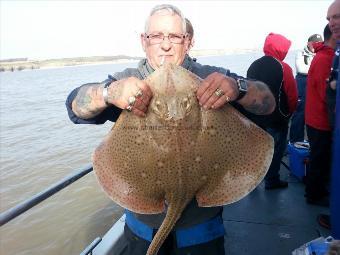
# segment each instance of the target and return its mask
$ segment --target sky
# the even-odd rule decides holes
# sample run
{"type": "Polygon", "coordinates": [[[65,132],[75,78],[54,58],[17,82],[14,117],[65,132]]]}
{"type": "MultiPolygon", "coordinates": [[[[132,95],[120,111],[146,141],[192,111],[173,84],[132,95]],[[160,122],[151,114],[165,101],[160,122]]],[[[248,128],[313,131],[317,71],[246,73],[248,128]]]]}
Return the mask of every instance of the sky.
{"type": "Polygon", "coordinates": [[[292,50],[303,48],[309,36],[315,33],[323,33],[324,27],[327,23],[326,16],[328,7],[333,0],[283,1],[247,1],[243,0],[235,1],[118,1],[111,0],[101,1],[46,0],[33,1],[0,0],[0,59],[19,58],[40,59],[89,56],[110,56],[122,54],[132,56],[144,56],[140,42],[140,35],[143,31],[145,20],[153,6],[162,3],[170,3],[180,8],[184,15],[191,20],[195,30],[195,43],[194,50],[213,49],[233,50],[252,49],[261,49],[266,35],[271,32],[282,34],[292,41],[292,50]]]}

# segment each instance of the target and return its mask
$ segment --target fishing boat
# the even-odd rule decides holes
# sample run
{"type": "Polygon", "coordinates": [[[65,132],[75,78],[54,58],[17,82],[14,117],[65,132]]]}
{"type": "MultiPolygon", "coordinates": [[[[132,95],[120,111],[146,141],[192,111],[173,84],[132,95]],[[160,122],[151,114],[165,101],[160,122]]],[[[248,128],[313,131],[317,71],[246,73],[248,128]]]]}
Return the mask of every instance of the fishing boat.
{"type": "MultiPolygon", "coordinates": [[[[332,234],[329,230],[322,227],[317,223],[316,218],[319,213],[329,213],[329,209],[322,207],[306,204],[304,196],[304,183],[289,170],[289,154],[284,157],[281,166],[281,173],[284,179],[288,180],[290,186],[286,189],[276,190],[265,190],[263,182],[253,191],[247,196],[238,202],[230,205],[224,206],[223,213],[224,226],[226,231],[225,242],[225,246],[226,254],[235,255],[244,255],[271,254],[282,255],[291,254],[293,250],[308,242],[321,236],[326,237],[332,234]]],[[[92,172],[93,169],[91,165],[87,165],[69,176],[20,204],[0,214],[0,225],[3,225],[51,196],[87,174],[92,172]]],[[[98,237],[83,250],[81,255],[94,254],[92,255],[120,254],[124,249],[123,231],[125,222],[125,215],[123,214],[104,236],[98,237]]]]}
{"type": "MultiPolygon", "coordinates": [[[[280,173],[289,183],[289,188],[266,191],[263,182],[246,197],[235,203],[225,206],[223,210],[223,216],[225,231],[225,249],[227,255],[262,255],[266,254],[285,255],[290,254],[297,248],[306,243],[319,237],[326,237],[332,235],[336,239],[340,239],[340,191],[339,187],[340,179],[340,104],[338,104],[334,137],[331,195],[331,204],[330,209],[313,205],[307,204],[304,197],[304,185],[299,175],[291,169],[292,163],[292,154],[287,154],[283,159],[280,173]],[[332,214],[332,231],[322,227],[317,223],[316,218],[319,213],[332,214]]],[[[87,165],[81,169],[27,200],[0,214],[0,226],[4,225],[36,205],[40,203],[87,174],[93,171],[92,165],[87,165]]],[[[125,214],[115,223],[103,237],[98,237],[84,249],[81,255],[94,254],[94,255],[119,254],[125,250],[123,232],[125,221],[125,214]]],[[[337,101],[340,102],[340,90],[337,90],[337,101]]]]}

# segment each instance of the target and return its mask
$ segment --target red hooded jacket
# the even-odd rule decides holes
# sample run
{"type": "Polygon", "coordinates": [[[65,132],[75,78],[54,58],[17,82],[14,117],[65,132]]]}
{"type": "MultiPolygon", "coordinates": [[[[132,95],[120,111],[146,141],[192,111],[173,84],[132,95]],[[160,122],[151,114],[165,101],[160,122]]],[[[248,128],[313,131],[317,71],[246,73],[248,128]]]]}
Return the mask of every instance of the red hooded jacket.
{"type": "Polygon", "coordinates": [[[328,46],[325,46],[323,42],[319,42],[313,44],[314,49],[316,54],[313,59],[310,66],[308,73],[307,80],[306,101],[305,110],[305,123],[310,126],[316,129],[327,131],[331,131],[331,127],[329,123],[328,112],[327,108],[326,95],[326,91],[327,85],[326,81],[330,74],[332,65],[332,62],[334,55],[335,50],[328,46]]]}
{"type": "Polygon", "coordinates": [[[280,62],[283,68],[283,89],[287,97],[289,112],[292,113],[294,112],[297,106],[298,94],[296,82],[294,78],[292,69],[287,63],[283,62],[286,56],[291,45],[291,41],[285,37],[279,34],[271,33],[266,37],[263,50],[266,56],[270,56],[273,57],[280,62]]]}

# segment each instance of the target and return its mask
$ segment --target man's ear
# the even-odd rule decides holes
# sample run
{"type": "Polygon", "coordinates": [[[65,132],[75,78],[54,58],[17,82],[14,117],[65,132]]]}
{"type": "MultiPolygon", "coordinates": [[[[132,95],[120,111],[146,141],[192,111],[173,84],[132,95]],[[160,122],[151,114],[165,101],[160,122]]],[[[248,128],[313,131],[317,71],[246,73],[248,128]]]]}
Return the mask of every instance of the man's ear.
{"type": "Polygon", "coordinates": [[[146,48],[147,46],[146,43],[147,45],[145,38],[145,34],[141,34],[140,37],[141,42],[142,46],[144,52],[146,52],[146,48]]]}
{"type": "Polygon", "coordinates": [[[194,48],[194,42],[195,44],[194,38],[192,38],[189,43],[187,51],[190,51],[193,46],[194,48]]]}
{"type": "Polygon", "coordinates": [[[190,53],[189,52],[191,48],[191,41],[190,40],[186,40],[184,43],[184,45],[186,53],[190,53]]]}

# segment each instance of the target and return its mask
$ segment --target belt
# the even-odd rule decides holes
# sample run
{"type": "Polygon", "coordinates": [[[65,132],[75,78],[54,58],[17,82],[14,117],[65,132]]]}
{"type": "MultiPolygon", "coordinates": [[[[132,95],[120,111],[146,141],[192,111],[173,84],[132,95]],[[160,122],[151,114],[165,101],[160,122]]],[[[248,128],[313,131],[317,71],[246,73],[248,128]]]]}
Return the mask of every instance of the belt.
{"type": "MultiPolygon", "coordinates": [[[[221,215],[219,215],[202,223],[193,226],[188,228],[179,229],[175,231],[177,246],[179,248],[195,245],[208,242],[225,235],[225,231],[221,215]]],[[[138,220],[131,211],[125,210],[126,218],[126,223],[132,232],[139,237],[150,242],[152,241],[154,230],[157,230],[150,227],[144,223],[138,220]]]]}

